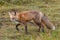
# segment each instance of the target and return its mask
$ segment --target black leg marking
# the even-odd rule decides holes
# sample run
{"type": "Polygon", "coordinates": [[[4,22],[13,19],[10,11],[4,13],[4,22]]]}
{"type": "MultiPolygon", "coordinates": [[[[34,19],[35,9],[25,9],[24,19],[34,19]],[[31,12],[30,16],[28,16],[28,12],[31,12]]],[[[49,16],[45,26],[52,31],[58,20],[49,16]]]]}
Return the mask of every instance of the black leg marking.
{"type": "Polygon", "coordinates": [[[21,24],[17,24],[16,26],[16,30],[19,31],[18,26],[21,24]]]}
{"type": "Polygon", "coordinates": [[[44,31],[44,26],[45,25],[41,24],[42,30],[43,33],[44,31]]]}
{"type": "Polygon", "coordinates": [[[44,27],[42,27],[42,32],[44,32],[44,27]]]}
{"type": "Polygon", "coordinates": [[[25,33],[27,34],[28,33],[27,30],[27,22],[25,23],[23,23],[25,28],[25,33]]]}
{"type": "Polygon", "coordinates": [[[27,35],[27,26],[25,26],[25,29],[27,35]]]}

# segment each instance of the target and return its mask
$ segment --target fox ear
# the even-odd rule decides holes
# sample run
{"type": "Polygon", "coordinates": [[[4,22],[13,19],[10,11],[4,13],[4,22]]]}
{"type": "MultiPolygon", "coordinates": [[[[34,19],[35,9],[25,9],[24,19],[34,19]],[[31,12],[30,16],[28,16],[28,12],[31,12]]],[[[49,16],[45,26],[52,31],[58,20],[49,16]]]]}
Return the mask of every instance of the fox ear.
{"type": "Polygon", "coordinates": [[[10,17],[14,16],[9,12],[8,12],[10,17]]]}
{"type": "Polygon", "coordinates": [[[13,15],[9,12],[8,11],[9,15],[13,15]]]}

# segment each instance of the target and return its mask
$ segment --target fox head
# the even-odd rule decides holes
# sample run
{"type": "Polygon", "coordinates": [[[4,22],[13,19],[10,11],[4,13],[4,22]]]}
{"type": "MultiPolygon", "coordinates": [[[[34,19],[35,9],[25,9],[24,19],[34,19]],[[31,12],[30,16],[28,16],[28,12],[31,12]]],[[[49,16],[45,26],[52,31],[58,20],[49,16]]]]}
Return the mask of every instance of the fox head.
{"type": "Polygon", "coordinates": [[[16,16],[16,12],[12,11],[10,11],[9,13],[8,11],[10,18],[11,21],[15,21],[16,16]]]}

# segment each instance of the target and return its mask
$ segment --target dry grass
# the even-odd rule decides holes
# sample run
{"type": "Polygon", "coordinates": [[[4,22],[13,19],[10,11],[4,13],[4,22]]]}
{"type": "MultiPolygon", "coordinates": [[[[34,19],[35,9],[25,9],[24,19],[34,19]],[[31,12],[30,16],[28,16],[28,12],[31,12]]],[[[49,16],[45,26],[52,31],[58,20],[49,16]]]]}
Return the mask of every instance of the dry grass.
{"type": "Polygon", "coordinates": [[[59,4],[60,1],[58,0],[54,1],[56,2],[50,2],[46,5],[44,2],[40,2],[32,3],[28,5],[20,5],[6,6],[1,6],[0,9],[1,10],[0,13],[0,40],[60,40],[60,2],[59,4]],[[9,19],[8,10],[10,10],[11,9],[18,9],[19,11],[30,10],[36,10],[41,11],[48,16],[53,23],[56,27],[56,30],[54,31],[49,30],[48,33],[46,29],[45,32],[46,33],[38,32],[37,33],[38,27],[31,24],[28,24],[28,32],[29,32],[27,36],[25,33],[25,31],[23,26],[21,26],[23,25],[19,26],[20,31],[21,29],[22,31],[23,32],[19,32],[15,29],[15,25],[17,24],[11,22],[9,19]],[[4,11],[4,12],[3,13],[3,11],[4,11]]]}

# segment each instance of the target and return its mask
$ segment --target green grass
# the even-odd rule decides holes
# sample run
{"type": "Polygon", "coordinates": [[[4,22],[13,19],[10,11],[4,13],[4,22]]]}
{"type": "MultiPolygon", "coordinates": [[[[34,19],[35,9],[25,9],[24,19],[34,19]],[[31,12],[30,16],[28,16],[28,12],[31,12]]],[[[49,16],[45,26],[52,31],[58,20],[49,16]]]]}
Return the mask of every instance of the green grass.
{"type": "Polygon", "coordinates": [[[53,0],[49,1],[51,0],[47,0],[41,1],[43,0],[39,1],[35,0],[36,1],[33,1],[29,3],[27,3],[23,5],[24,4],[16,5],[18,4],[14,5],[16,4],[11,4],[7,2],[8,4],[1,5],[0,8],[0,40],[60,40],[60,0],[53,0]],[[22,32],[18,32],[15,27],[16,24],[12,22],[11,23],[9,18],[8,11],[11,9],[17,9],[19,11],[34,10],[41,11],[48,16],[53,23],[56,27],[56,30],[54,31],[49,30],[48,32],[46,28],[45,33],[40,32],[36,32],[38,31],[38,27],[34,25],[30,24],[28,24],[28,32],[29,32],[27,36],[25,33],[24,26],[23,25],[19,26],[19,29],[23,31],[22,32]],[[48,4],[44,3],[47,2],[48,2],[48,4]]]}

